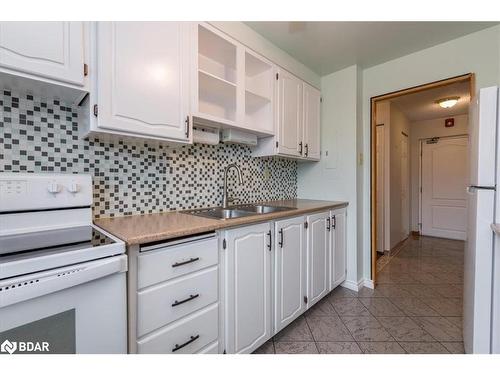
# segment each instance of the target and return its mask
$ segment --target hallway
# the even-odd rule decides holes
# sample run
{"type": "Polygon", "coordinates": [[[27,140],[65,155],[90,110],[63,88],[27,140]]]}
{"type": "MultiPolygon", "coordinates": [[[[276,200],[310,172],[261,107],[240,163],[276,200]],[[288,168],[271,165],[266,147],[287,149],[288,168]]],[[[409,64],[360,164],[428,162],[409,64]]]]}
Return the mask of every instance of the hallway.
{"type": "Polygon", "coordinates": [[[462,306],[464,242],[427,237],[414,238],[410,236],[401,249],[378,274],[378,284],[375,290],[364,288],[357,293],[339,286],[310,310],[258,349],[255,354],[318,354],[377,353],[383,354],[416,353],[457,354],[463,353],[462,330],[462,306]]]}

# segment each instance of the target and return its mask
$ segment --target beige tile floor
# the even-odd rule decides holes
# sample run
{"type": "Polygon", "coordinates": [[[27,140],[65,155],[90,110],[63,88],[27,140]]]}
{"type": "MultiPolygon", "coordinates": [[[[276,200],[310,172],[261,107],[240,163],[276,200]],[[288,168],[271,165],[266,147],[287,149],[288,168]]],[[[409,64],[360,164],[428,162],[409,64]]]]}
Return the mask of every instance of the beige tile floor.
{"type": "Polygon", "coordinates": [[[258,354],[319,354],[376,353],[380,354],[419,353],[439,354],[446,353],[458,354],[463,353],[462,327],[463,253],[465,244],[461,241],[422,237],[408,239],[399,253],[386,264],[378,276],[378,284],[375,290],[364,288],[357,293],[339,286],[311,309],[254,352],[258,354]]]}

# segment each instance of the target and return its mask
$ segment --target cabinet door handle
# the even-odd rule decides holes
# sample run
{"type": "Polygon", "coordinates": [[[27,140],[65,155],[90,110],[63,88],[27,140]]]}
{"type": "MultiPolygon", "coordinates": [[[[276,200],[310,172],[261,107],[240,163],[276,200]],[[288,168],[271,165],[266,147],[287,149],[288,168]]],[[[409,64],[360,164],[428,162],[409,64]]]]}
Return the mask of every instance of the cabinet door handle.
{"type": "Polygon", "coordinates": [[[190,258],[189,260],[181,262],[177,262],[173,264],[172,265],[173,268],[188,264],[199,260],[201,258],[197,257],[195,258],[190,258]]]}
{"type": "Polygon", "coordinates": [[[190,120],[189,116],[187,116],[185,122],[186,125],[185,136],[188,140],[189,139],[190,127],[190,120]]]}
{"type": "Polygon", "coordinates": [[[270,229],[269,232],[266,234],[269,236],[269,240],[268,249],[270,252],[272,249],[272,234],[270,229]]]}
{"type": "Polygon", "coordinates": [[[327,219],[327,230],[330,231],[331,229],[331,220],[329,216],[327,219]]]}
{"type": "Polygon", "coordinates": [[[180,301],[176,300],[174,302],[171,306],[174,307],[185,303],[199,297],[199,294],[193,294],[195,295],[190,295],[189,297],[185,299],[180,301]]]}
{"type": "Polygon", "coordinates": [[[333,221],[333,226],[332,224],[333,229],[336,229],[336,216],[335,215],[332,217],[333,221]]]}
{"type": "Polygon", "coordinates": [[[284,239],[283,228],[279,230],[280,238],[279,244],[282,249],[283,247],[284,239]]]}
{"type": "Polygon", "coordinates": [[[299,152],[301,156],[303,152],[303,144],[301,141],[299,144],[299,152]]]}
{"type": "Polygon", "coordinates": [[[179,345],[180,344],[175,344],[174,349],[173,347],[172,352],[175,352],[190,344],[198,339],[199,339],[200,335],[198,334],[194,336],[190,336],[190,339],[184,343],[179,345]]]}
{"type": "Polygon", "coordinates": [[[305,147],[305,157],[309,156],[308,155],[308,145],[306,142],[305,147]]]}

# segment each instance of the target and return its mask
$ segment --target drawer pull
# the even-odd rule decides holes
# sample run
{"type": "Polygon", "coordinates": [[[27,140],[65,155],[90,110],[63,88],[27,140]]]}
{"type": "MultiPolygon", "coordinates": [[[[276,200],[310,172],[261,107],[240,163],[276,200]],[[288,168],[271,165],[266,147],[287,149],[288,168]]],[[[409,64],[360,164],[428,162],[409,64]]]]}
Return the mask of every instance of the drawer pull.
{"type": "Polygon", "coordinates": [[[177,352],[175,351],[179,350],[195,341],[201,336],[199,334],[195,336],[190,336],[190,339],[184,343],[180,345],[179,344],[175,344],[175,346],[172,350],[172,352],[177,352]]]}
{"type": "Polygon", "coordinates": [[[200,294],[194,294],[196,295],[191,295],[187,298],[183,300],[179,301],[177,300],[176,299],[172,305],[172,307],[174,307],[182,304],[192,300],[200,296],[198,295],[200,294]]]}
{"type": "Polygon", "coordinates": [[[176,267],[184,265],[191,263],[192,263],[199,260],[201,258],[197,257],[195,258],[190,258],[189,260],[182,262],[177,262],[173,264],[172,263],[172,267],[176,267]]]}

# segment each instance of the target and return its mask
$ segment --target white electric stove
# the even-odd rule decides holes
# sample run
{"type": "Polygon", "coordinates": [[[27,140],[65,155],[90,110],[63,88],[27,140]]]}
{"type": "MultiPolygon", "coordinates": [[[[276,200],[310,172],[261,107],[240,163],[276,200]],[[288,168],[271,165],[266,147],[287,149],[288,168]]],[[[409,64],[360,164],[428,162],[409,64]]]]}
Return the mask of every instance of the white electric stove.
{"type": "Polygon", "coordinates": [[[127,261],[124,242],[93,225],[91,207],[93,197],[91,176],[79,174],[40,174],[0,173],[0,353],[126,353],[126,281],[127,261]]]}

